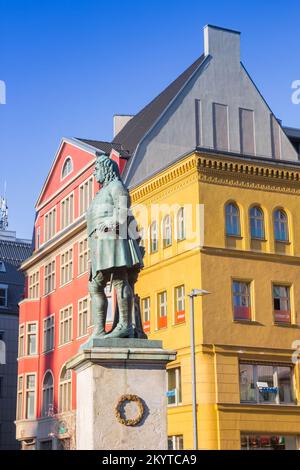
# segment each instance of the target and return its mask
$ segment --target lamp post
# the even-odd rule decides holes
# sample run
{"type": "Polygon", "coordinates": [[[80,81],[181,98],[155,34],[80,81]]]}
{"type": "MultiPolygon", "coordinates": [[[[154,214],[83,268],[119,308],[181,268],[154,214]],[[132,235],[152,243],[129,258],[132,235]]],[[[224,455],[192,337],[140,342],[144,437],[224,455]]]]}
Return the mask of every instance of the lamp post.
{"type": "Polygon", "coordinates": [[[191,331],[190,329],[191,335],[191,357],[192,379],[192,401],[193,423],[193,434],[194,450],[198,450],[198,431],[197,422],[196,399],[196,369],[195,346],[195,339],[194,316],[194,297],[210,294],[211,293],[205,290],[193,289],[190,294],[187,295],[190,297],[190,325],[191,331]]]}

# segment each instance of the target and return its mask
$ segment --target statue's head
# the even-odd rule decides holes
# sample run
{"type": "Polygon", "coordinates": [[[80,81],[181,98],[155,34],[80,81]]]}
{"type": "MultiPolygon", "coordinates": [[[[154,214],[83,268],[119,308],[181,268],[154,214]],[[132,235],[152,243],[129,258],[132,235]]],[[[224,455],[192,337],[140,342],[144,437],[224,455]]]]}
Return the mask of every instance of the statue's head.
{"type": "Polygon", "coordinates": [[[93,173],[98,183],[104,186],[111,182],[111,181],[120,179],[120,175],[118,166],[116,162],[108,157],[107,155],[98,153],[96,155],[96,160],[94,173],[93,173]]]}

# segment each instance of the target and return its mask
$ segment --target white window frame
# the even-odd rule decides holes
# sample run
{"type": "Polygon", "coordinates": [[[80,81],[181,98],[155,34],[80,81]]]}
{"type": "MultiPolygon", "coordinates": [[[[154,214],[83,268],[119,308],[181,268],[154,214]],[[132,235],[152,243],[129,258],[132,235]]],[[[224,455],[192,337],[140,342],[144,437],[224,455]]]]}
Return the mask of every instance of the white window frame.
{"type": "Polygon", "coordinates": [[[58,409],[59,413],[67,412],[72,410],[72,373],[70,369],[69,371],[70,375],[70,379],[65,380],[61,381],[61,377],[63,370],[66,366],[64,365],[61,369],[59,376],[59,380],[58,399],[58,409]],[[69,400],[68,406],[66,407],[64,406],[67,400],[66,401],[66,396],[62,397],[62,394],[66,394],[66,390],[67,388],[67,393],[69,400]]]}
{"type": "Polygon", "coordinates": [[[71,225],[74,221],[75,209],[75,200],[74,191],[72,191],[64,198],[60,201],[60,231],[64,230],[65,229],[71,225]],[[66,214],[64,211],[64,204],[65,206],[67,200],[69,200],[69,209],[66,218],[66,214]],[[72,207],[71,204],[71,199],[72,201],[72,207]]]}
{"type": "Polygon", "coordinates": [[[25,403],[25,407],[24,411],[25,419],[31,420],[36,418],[37,398],[37,373],[35,372],[29,372],[25,374],[25,381],[24,385],[25,389],[24,397],[25,403]],[[27,403],[28,403],[27,399],[27,395],[30,391],[34,391],[34,412],[33,416],[29,418],[27,415],[27,408],[28,410],[27,403]],[[27,380],[28,376],[34,376],[35,378],[35,385],[34,390],[32,389],[27,388],[27,380]]]}
{"type": "Polygon", "coordinates": [[[183,450],[184,446],[184,439],[183,434],[179,434],[181,435],[169,435],[167,440],[172,439],[172,450],[183,450]],[[179,442],[180,438],[182,438],[182,448],[180,447],[179,442]]]}
{"type": "Polygon", "coordinates": [[[40,273],[39,269],[30,273],[29,272],[28,281],[28,291],[29,299],[37,299],[39,298],[40,288],[39,289],[40,283],[40,273]]]}
{"type": "Polygon", "coordinates": [[[163,248],[167,248],[171,246],[172,244],[172,219],[170,214],[168,214],[164,216],[162,223],[162,234],[163,248]]]}
{"type": "Polygon", "coordinates": [[[94,195],[94,177],[90,176],[81,184],[80,185],[78,190],[79,194],[79,216],[81,216],[86,213],[89,207],[94,195]]]}
{"type": "Polygon", "coordinates": [[[49,211],[44,214],[44,243],[45,243],[51,240],[55,235],[57,231],[57,205],[53,206],[49,211]],[[49,218],[51,214],[52,218],[51,223],[49,223],[49,218]],[[53,216],[54,213],[54,218],[53,216]]]}
{"type": "Polygon", "coordinates": [[[185,212],[185,208],[183,207],[179,207],[181,208],[177,211],[176,220],[176,229],[177,227],[176,240],[178,241],[182,241],[186,239],[186,229],[185,212]]]}
{"type": "Polygon", "coordinates": [[[54,376],[52,370],[48,369],[45,373],[43,377],[42,384],[42,408],[41,406],[42,417],[46,417],[50,416],[50,411],[49,409],[51,404],[52,406],[52,411],[55,411],[53,410],[54,404],[54,376]],[[51,390],[52,388],[52,403],[48,403],[48,408],[47,412],[44,408],[45,408],[45,394],[46,390],[49,394],[49,390],[51,390]],[[50,386],[45,387],[44,384],[44,383],[46,376],[49,372],[50,373],[52,377],[52,387],[50,386]]]}
{"type": "Polygon", "coordinates": [[[69,154],[65,159],[63,165],[62,164],[61,177],[61,181],[62,181],[70,175],[74,170],[74,166],[72,157],[69,154]],[[71,163],[71,167],[70,171],[69,171],[64,175],[63,175],[65,167],[65,166],[68,161],[72,162],[71,163]]]}
{"type": "Polygon", "coordinates": [[[59,346],[63,346],[72,342],[73,338],[73,304],[70,304],[59,310],[59,346]],[[63,324],[68,322],[68,341],[66,341],[66,337],[64,328],[63,324]],[[68,317],[64,318],[62,318],[62,312],[66,312],[64,311],[68,310],[72,313],[69,313],[68,317]]]}
{"type": "Polygon", "coordinates": [[[78,276],[80,276],[88,272],[89,268],[90,255],[89,252],[88,241],[87,237],[84,238],[78,241],[78,276]],[[84,246],[85,244],[86,242],[86,247],[84,246]],[[83,267],[83,270],[80,269],[83,267]],[[82,250],[81,248],[82,245],[82,250]]]}
{"type": "Polygon", "coordinates": [[[166,291],[159,292],[158,295],[158,318],[167,317],[167,291],[165,290],[166,291]],[[164,313],[162,316],[161,312],[163,308],[164,309],[164,313]],[[163,301],[161,301],[162,295],[163,297],[163,301]]]}
{"type": "Polygon", "coordinates": [[[23,323],[19,325],[19,329],[18,344],[18,357],[21,358],[25,356],[25,332],[26,334],[25,327],[25,323],[23,323]],[[22,354],[21,353],[21,338],[23,339],[23,343],[22,354]],[[22,335],[21,333],[21,328],[23,331],[22,335]]]}
{"type": "Polygon", "coordinates": [[[43,353],[46,354],[54,350],[55,344],[55,314],[53,314],[43,319],[43,353]],[[46,339],[48,332],[50,336],[50,340],[52,336],[52,347],[46,348],[46,339]],[[48,321],[51,320],[53,324],[48,325],[46,324],[50,322],[48,321]],[[52,329],[52,334],[51,332],[52,329]]]}
{"type": "Polygon", "coordinates": [[[1,282],[0,287],[1,290],[2,288],[5,292],[5,296],[3,298],[5,299],[4,303],[6,304],[4,305],[0,305],[0,309],[7,309],[8,307],[8,290],[9,286],[6,284],[2,284],[1,282]]]}
{"type": "Polygon", "coordinates": [[[38,353],[38,322],[36,321],[26,322],[26,357],[29,356],[36,356],[38,353]],[[36,337],[35,346],[35,352],[33,353],[29,353],[29,336],[34,336],[36,337]],[[35,325],[36,328],[34,333],[31,333],[29,330],[29,326],[31,325],[35,325]]]}
{"type": "Polygon", "coordinates": [[[150,254],[159,252],[158,251],[158,224],[156,220],[155,220],[151,222],[149,229],[149,250],[150,254]],[[153,230],[153,228],[155,225],[155,230],[153,230]],[[155,233],[155,237],[153,236],[155,233]],[[155,244],[155,248],[154,246],[155,244]]]}
{"type": "Polygon", "coordinates": [[[182,403],[182,391],[181,370],[181,366],[178,366],[167,369],[167,390],[170,391],[169,388],[169,373],[175,371],[175,390],[175,399],[174,403],[169,403],[169,398],[168,401],[168,407],[181,405],[182,403]]]}
{"type": "Polygon", "coordinates": [[[142,319],[143,323],[150,322],[151,320],[151,300],[150,296],[149,296],[142,298],[142,319]],[[147,314],[147,318],[146,320],[146,316],[147,314]],[[149,305],[146,305],[147,304],[149,305]]]}
{"type": "Polygon", "coordinates": [[[86,336],[88,333],[88,329],[90,325],[90,313],[89,311],[90,307],[89,296],[86,296],[78,300],[78,308],[77,329],[77,337],[80,338],[86,336]],[[84,315],[86,315],[86,330],[84,333],[82,327],[84,323],[83,320],[84,315]],[[86,308],[81,307],[84,303],[86,300],[86,308]]]}
{"type": "Polygon", "coordinates": [[[61,287],[67,284],[72,281],[73,277],[73,257],[74,253],[73,246],[71,246],[67,248],[67,249],[60,253],[60,285],[61,287]]]}
{"type": "Polygon", "coordinates": [[[24,374],[19,374],[17,380],[17,395],[16,414],[16,420],[22,420],[24,415],[24,374]],[[22,379],[22,385],[20,389],[19,385],[19,380],[22,379]],[[20,410],[20,414],[19,412],[20,410]]]}
{"type": "Polygon", "coordinates": [[[47,262],[44,266],[44,295],[46,296],[50,294],[55,291],[56,285],[56,260],[54,257],[52,260],[47,262]],[[50,265],[51,267],[51,273],[46,275],[46,270],[50,265]],[[49,284],[51,288],[49,290],[45,287],[49,288],[49,284]]]}

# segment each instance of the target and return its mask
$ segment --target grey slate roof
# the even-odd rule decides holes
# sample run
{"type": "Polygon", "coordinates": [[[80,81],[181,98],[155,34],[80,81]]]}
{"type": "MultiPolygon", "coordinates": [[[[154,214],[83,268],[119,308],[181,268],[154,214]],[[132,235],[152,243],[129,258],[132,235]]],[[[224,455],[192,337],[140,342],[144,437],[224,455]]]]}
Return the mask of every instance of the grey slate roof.
{"type": "Polygon", "coordinates": [[[175,80],[161,93],[128,122],[120,132],[115,137],[112,142],[113,144],[117,143],[122,145],[124,149],[128,150],[132,156],[138,144],[146,133],[147,133],[155,122],[178,93],[191,76],[204,60],[205,56],[203,54],[175,80]]]}
{"type": "Polygon", "coordinates": [[[115,142],[113,143],[88,139],[76,138],[78,140],[82,142],[92,146],[100,150],[101,150],[107,154],[111,154],[110,153],[113,148],[119,152],[125,158],[129,156],[129,152],[125,150],[122,145],[115,142]]]}
{"type": "Polygon", "coordinates": [[[32,252],[32,245],[28,243],[24,243],[16,241],[4,241],[0,240],[0,260],[14,265],[18,266],[26,259],[31,256],[32,252]]]}

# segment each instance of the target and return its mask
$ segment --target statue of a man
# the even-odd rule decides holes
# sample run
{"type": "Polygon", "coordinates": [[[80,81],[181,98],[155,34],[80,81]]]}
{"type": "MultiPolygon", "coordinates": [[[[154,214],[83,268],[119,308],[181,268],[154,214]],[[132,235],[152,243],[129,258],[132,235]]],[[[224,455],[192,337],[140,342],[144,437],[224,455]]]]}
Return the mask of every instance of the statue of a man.
{"type": "Polygon", "coordinates": [[[129,215],[130,203],[129,192],[121,180],[118,165],[114,161],[104,154],[97,154],[94,175],[101,188],[94,198],[87,212],[87,220],[88,242],[91,260],[91,269],[89,283],[89,290],[92,302],[92,313],[94,328],[91,338],[120,338],[129,337],[130,331],[133,296],[133,282],[137,280],[137,275],[143,264],[141,251],[134,235],[130,237],[129,230],[129,223],[133,218],[129,215]],[[105,334],[105,327],[108,303],[104,288],[109,282],[115,287],[119,314],[119,320],[112,332],[105,334]]]}

